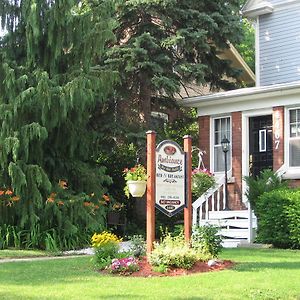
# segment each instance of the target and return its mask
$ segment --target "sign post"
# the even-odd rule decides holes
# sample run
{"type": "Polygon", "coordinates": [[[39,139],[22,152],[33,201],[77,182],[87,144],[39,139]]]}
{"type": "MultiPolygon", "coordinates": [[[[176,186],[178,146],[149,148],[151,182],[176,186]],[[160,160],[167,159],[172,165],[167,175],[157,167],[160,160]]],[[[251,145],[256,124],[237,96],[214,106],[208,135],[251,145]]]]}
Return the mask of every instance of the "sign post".
{"type": "Polygon", "coordinates": [[[186,206],[184,209],[184,230],[185,238],[186,242],[190,242],[190,240],[192,229],[192,192],[191,188],[192,168],[192,140],[191,136],[187,135],[183,137],[184,141],[184,150],[186,157],[186,182],[187,180],[186,189],[186,206]]]}
{"type": "Polygon", "coordinates": [[[146,230],[147,238],[146,236],[147,242],[147,253],[151,253],[153,249],[153,243],[155,239],[155,155],[156,137],[156,133],[153,131],[148,131],[147,134],[147,194],[146,211],[147,209],[146,216],[146,230]]]}

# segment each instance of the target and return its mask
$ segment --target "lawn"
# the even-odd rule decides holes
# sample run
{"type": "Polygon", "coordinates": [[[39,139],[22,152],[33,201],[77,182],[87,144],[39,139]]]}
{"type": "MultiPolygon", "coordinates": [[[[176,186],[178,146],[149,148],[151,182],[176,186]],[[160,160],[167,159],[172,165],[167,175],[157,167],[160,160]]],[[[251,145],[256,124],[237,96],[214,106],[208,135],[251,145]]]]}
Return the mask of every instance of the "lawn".
{"type": "Polygon", "coordinates": [[[36,250],[23,250],[9,249],[7,250],[0,250],[0,261],[1,259],[14,258],[33,257],[49,256],[51,254],[44,251],[36,250]]]}
{"type": "Polygon", "coordinates": [[[237,264],[233,269],[216,272],[177,277],[166,277],[136,278],[112,276],[108,275],[104,276],[96,272],[93,268],[89,257],[72,258],[61,260],[4,263],[0,264],[0,299],[140,299],[192,299],[196,300],[225,299],[295,299],[300,300],[300,251],[268,249],[225,249],[221,258],[234,260],[237,264]]]}

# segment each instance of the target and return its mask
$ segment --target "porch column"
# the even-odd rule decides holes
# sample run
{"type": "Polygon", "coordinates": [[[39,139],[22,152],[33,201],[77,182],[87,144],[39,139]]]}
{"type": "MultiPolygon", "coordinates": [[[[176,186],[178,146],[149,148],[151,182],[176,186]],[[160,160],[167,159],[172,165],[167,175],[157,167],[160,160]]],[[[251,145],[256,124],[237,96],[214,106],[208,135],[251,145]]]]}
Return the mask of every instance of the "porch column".
{"type": "Polygon", "coordinates": [[[242,202],[242,112],[232,112],[232,158],[232,176],[235,178],[234,183],[229,184],[229,204],[230,208],[235,210],[238,209],[243,209],[242,202]]]}

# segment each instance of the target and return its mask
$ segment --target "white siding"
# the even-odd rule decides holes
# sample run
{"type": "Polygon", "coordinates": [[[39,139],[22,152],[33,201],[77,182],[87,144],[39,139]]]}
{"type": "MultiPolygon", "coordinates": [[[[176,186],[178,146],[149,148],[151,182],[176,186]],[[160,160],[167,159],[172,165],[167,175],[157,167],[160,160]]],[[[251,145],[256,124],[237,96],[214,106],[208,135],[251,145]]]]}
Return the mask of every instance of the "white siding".
{"type": "MultiPolygon", "coordinates": [[[[259,49],[260,63],[260,84],[261,86],[295,81],[300,79],[300,4],[287,6],[277,10],[272,13],[266,15],[260,16],[259,25],[259,49]]],[[[272,5],[281,2],[278,0],[273,0],[272,5]]]]}

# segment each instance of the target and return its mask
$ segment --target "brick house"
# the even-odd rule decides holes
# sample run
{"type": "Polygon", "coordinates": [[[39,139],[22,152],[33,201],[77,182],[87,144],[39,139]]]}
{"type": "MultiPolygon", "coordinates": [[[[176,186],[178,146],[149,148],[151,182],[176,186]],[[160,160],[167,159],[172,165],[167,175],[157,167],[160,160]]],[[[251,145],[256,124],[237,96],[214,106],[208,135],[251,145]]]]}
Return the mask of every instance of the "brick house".
{"type": "Polygon", "coordinates": [[[246,238],[251,242],[253,224],[248,224],[254,216],[251,212],[244,193],[247,187],[242,177],[250,175],[256,176],[264,169],[268,168],[283,174],[284,178],[291,179],[293,184],[297,185],[300,178],[300,36],[300,2],[293,0],[289,1],[275,0],[264,1],[248,0],[242,10],[243,14],[254,22],[256,31],[256,86],[251,88],[244,88],[236,90],[186,98],[183,102],[185,106],[196,107],[198,112],[199,132],[199,147],[207,153],[203,158],[204,164],[218,177],[218,187],[207,196],[193,204],[194,212],[194,223],[206,222],[213,218],[223,218],[229,220],[233,218],[241,219],[248,226],[242,226],[244,233],[238,232],[235,224],[222,227],[228,231],[227,237],[246,238]],[[235,217],[226,217],[227,212],[222,211],[222,200],[224,196],[224,154],[221,147],[221,141],[224,136],[228,138],[231,145],[227,161],[228,177],[228,203],[232,214],[236,212],[235,217]]]}

